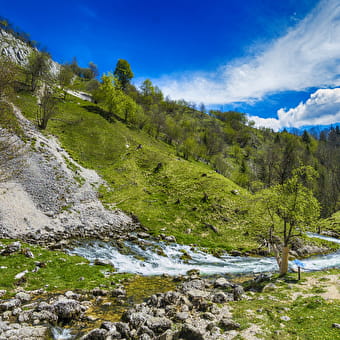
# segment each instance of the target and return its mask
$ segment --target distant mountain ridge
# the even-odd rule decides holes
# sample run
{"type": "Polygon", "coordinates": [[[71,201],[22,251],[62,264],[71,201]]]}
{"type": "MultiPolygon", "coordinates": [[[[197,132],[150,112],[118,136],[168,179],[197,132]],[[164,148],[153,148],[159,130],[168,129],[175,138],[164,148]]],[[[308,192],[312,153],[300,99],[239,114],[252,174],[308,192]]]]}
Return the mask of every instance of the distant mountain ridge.
{"type": "Polygon", "coordinates": [[[281,131],[285,130],[289,132],[290,133],[300,136],[306,131],[314,137],[319,138],[321,133],[324,132],[328,133],[332,128],[340,127],[340,123],[334,123],[336,124],[326,125],[316,125],[318,126],[311,125],[307,126],[303,126],[299,128],[291,127],[286,128],[282,128],[281,131]]]}

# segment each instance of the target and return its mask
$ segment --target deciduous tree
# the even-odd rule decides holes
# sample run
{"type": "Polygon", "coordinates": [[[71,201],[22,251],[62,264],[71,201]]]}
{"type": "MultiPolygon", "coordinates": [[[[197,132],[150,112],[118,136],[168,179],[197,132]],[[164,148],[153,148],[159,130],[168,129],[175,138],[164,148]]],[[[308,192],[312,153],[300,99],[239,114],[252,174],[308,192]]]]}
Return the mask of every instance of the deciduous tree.
{"type": "Polygon", "coordinates": [[[52,116],[54,116],[57,112],[57,100],[54,95],[53,89],[49,88],[45,85],[43,92],[43,93],[40,99],[39,108],[37,112],[37,123],[39,128],[42,129],[46,129],[48,122],[52,116]]]}
{"type": "Polygon", "coordinates": [[[28,59],[28,63],[26,66],[26,72],[28,80],[30,84],[31,91],[33,92],[37,88],[38,80],[41,79],[45,79],[49,77],[49,61],[50,57],[48,53],[47,52],[43,52],[33,51],[30,55],[28,59]]]}
{"type": "Polygon", "coordinates": [[[305,184],[311,183],[316,176],[315,170],[310,167],[302,167],[293,171],[293,176],[284,183],[273,186],[258,193],[259,202],[261,203],[257,208],[262,209],[261,221],[268,231],[268,244],[275,252],[281,275],[287,274],[288,269],[288,263],[289,247],[293,238],[299,235],[319,217],[320,211],[319,203],[313,194],[312,190],[306,187],[305,184]],[[282,249],[280,254],[278,246],[273,240],[278,239],[281,241],[282,249]]]}

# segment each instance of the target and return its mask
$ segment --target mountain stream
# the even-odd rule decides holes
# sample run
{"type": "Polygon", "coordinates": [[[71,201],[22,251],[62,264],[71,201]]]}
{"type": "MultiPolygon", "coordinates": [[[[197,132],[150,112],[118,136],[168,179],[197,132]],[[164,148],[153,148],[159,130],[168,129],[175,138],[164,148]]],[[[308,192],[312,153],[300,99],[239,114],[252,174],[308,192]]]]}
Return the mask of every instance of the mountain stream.
{"type": "MultiPolygon", "coordinates": [[[[277,270],[277,266],[276,259],[272,257],[260,257],[232,256],[227,254],[217,257],[192,247],[173,243],[168,244],[163,242],[141,240],[142,245],[126,241],[124,244],[124,252],[120,252],[118,248],[109,243],[98,241],[89,241],[80,243],[69,252],[83,257],[93,262],[97,259],[107,261],[113,265],[117,272],[133,273],[143,275],[160,275],[164,274],[173,275],[185,274],[188,270],[195,269],[199,269],[202,274],[210,275],[217,274],[251,274],[265,272],[272,272],[277,270]]],[[[313,271],[336,267],[340,268],[340,249],[335,252],[330,254],[313,256],[302,260],[305,271],[313,271]]],[[[326,240],[340,244],[339,239],[329,237],[311,233],[307,236],[326,240]]],[[[295,264],[291,262],[290,268],[294,268],[295,264]]]]}

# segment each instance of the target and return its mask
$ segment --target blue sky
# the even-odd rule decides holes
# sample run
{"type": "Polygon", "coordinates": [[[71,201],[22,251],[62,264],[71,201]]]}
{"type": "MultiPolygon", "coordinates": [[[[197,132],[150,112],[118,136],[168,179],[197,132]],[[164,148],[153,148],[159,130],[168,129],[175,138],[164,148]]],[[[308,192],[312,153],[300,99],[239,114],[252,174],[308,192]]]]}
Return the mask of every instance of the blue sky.
{"type": "Polygon", "coordinates": [[[118,58],[129,60],[135,75],[135,85],[149,78],[173,99],[183,99],[198,103],[203,102],[209,107],[239,110],[248,114],[258,125],[279,129],[285,126],[324,125],[340,122],[340,2],[336,0],[287,0],[283,1],[263,0],[215,0],[203,1],[195,0],[149,1],[123,0],[101,1],[75,0],[51,2],[47,1],[0,1],[0,14],[27,32],[49,50],[56,61],[61,62],[71,61],[75,55],[83,67],[91,60],[99,66],[100,72],[113,71],[118,58]]]}

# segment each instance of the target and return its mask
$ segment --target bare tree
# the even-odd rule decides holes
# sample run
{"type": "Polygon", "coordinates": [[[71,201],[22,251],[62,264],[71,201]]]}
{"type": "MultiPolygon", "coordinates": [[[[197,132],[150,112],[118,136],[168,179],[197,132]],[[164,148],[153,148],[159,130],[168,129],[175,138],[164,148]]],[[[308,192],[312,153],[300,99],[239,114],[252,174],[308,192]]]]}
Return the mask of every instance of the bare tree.
{"type": "Polygon", "coordinates": [[[0,99],[12,88],[17,74],[18,68],[8,57],[4,56],[0,56],[0,99]]]}
{"type": "Polygon", "coordinates": [[[5,181],[15,176],[20,173],[24,165],[24,157],[25,149],[23,141],[16,135],[8,130],[0,127],[0,182],[5,181]]]}
{"type": "Polygon", "coordinates": [[[53,89],[50,88],[46,86],[44,86],[42,95],[40,99],[39,108],[37,112],[37,123],[39,128],[42,129],[46,129],[48,122],[52,116],[54,116],[57,112],[57,100],[54,95],[53,89]]]}

